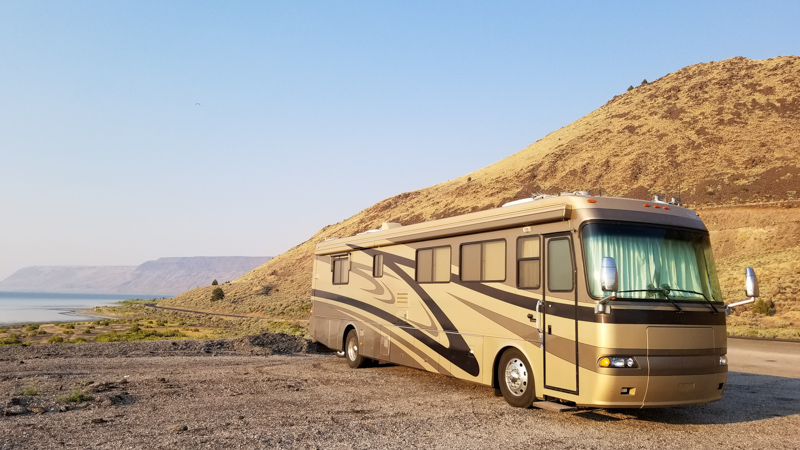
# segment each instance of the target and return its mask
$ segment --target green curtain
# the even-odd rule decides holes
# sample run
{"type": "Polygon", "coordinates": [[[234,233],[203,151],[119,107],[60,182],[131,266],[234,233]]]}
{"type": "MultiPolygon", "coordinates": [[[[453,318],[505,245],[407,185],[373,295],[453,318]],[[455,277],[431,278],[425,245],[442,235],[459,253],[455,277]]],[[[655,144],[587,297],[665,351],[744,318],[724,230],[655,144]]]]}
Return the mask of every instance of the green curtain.
{"type": "MultiPolygon", "coordinates": [[[[665,286],[671,289],[705,292],[701,274],[705,272],[704,254],[702,241],[686,233],[657,228],[602,224],[590,224],[585,227],[583,233],[583,244],[591,294],[599,298],[604,295],[600,286],[600,267],[603,257],[609,256],[614,258],[617,265],[619,291],[649,289],[659,289],[665,286]]],[[[618,293],[619,298],[665,298],[661,293],[633,292],[635,293],[618,293]]],[[[702,296],[690,293],[670,291],[669,296],[674,298],[702,300],[702,296]]]]}

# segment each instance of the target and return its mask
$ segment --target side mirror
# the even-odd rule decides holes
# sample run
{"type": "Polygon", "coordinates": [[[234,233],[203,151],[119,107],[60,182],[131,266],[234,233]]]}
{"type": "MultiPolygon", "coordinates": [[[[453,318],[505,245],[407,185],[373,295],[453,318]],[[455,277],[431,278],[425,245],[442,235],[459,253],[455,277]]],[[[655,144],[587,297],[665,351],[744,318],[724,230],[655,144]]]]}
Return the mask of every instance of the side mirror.
{"type": "Polygon", "coordinates": [[[746,267],[746,278],[745,282],[746,288],[746,296],[753,298],[759,296],[759,291],[758,282],[756,276],[752,267],[746,267]]]}
{"type": "Polygon", "coordinates": [[[603,257],[601,267],[601,289],[606,292],[616,292],[618,289],[618,275],[616,263],[613,257],[603,257]]]}
{"type": "Polygon", "coordinates": [[[725,306],[725,310],[726,316],[730,315],[732,308],[743,305],[755,302],[755,298],[759,296],[759,290],[756,276],[752,267],[746,267],[746,274],[745,285],[746,289],[746,296],[750,297],[748,300],[732,303],[725,306]]]}

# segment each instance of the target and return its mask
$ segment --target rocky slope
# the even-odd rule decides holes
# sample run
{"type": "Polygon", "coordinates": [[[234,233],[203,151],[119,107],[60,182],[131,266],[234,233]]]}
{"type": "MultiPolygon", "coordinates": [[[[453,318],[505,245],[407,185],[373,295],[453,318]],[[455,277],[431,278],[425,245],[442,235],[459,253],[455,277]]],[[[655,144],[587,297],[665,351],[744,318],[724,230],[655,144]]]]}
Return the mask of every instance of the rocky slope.
{"type": "MultiPolygon", "coordinates": [[[[741,299],[744,265],[758,266],[765,300],[779,302],[776,317],[800,309],[796,287],[800,285],[800,244],[796,239],[800,217],[800,142],[796,138],[800,123],[800,57],[788,56],[759,61],[737,58],[690,66],[617,96],[602,107],[499,162],[456,179],[386,199],[341,222],[322,229],[310,239],[224,287],[227,301],[211,303],[208,287],[189,291],[165,303],[200,309],[266,315],[303,316],[308,305],[313,247],[323,236],[349,236],[389,221],[410,224],[500,206],[505,202],[539,193],[584,190],[597,194],[649,199],[654,193],[680,197],[707,218],[727,301],[741,299]]],[[[780,326],[799,326],[800,317],[781,318],[780,326]]]]}

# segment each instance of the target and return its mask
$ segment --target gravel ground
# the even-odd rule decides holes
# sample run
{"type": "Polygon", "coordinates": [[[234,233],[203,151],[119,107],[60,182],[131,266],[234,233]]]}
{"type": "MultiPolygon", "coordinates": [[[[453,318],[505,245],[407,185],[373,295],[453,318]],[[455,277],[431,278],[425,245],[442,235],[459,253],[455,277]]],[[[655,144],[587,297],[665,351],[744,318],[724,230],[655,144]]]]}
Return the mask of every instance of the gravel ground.
{"type": "Polygon", "coordinates": [[[35,448],[490,448],[521,446],[545,448],[654,448],[666,449],[709,448],[800,448],[800,379],[738,372],[731,372],[723,401],[698,407],[650,410],[584,410],[561,414],[540,410],[511,408],[488,387],[399,366],[386,365],[354,370],[330,353],[319,353],[305,340],[287,335],[261,335],[236,340],[164,341],[0,347],[0,449],[35,448]],[[63,398],[76,391],[93,397],[70,404],[63,398]]]}

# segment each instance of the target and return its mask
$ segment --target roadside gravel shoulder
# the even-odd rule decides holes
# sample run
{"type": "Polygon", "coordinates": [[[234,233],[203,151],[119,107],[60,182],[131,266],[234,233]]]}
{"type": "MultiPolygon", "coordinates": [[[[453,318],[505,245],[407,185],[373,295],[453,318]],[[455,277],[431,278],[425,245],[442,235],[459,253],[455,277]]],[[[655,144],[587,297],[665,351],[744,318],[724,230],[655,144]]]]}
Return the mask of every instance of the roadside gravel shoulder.
{"type": "Polygon", "coordinates": [[[371,448],[487,448],[510,447],[627,449],[631,448],[796,448],[796,430],[800,428],[800,379],[731,372],[725,398],[720,402],[689,408],[645,410],[582,410],[568,414],[510,407],[488,387],[405,367],[385,365],[354,370],[330,353],[320,353],[305,339],[283,335],[261,335],[229,340],[131,342],[17,347],[0,347],[0,449],[37,448],[371,448]],[[83,396],[67,401],[76,391],[83,396]]]}

